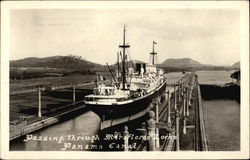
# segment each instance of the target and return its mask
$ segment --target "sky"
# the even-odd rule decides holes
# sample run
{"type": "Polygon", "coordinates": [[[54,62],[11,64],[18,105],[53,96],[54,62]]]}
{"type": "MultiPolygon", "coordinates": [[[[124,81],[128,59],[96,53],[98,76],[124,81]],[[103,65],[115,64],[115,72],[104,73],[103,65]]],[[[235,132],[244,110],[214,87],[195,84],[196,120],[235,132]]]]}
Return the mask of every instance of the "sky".
{"type": "Polygon", "coordinates": [[[158,42],[155,48],[157,55],[158,63],[162,63],[165,60],[171,58],[191,58],[203,64],[222,65],[231,65],[240,60],[240,11],[233,9],[168,9],[163,9],[52,9],[26,9],[12,10],[10,15],[10,43],[11,49],[10,56],[10,60],[22,59],[28,57],[43,57],[59,55],[65,56],[71,54],[80,56],[84,59],[97,63],[103,64],[107,63],[111,64],[115,63],[117,52],[121,50],[118,46],[122,43],[123,37],[123,27],[126,23],[126,41],[130,44],[130,48],[128,49],[129,59],[136,60],[149,61],[149,53],[152,52],[152,41],[158,42]]]}

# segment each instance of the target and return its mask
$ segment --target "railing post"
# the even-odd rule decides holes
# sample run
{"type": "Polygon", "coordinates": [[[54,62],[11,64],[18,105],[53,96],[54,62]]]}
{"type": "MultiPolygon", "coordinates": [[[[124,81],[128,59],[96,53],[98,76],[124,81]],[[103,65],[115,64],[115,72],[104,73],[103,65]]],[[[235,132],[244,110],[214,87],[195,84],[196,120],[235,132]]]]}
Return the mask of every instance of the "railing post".
{"type": "Polygon", "coordinates": [[[189,116],[189,105],[190,101],[189,103],[190,99],[190,95],[189,97],[190,92],[190,88],[188,86],[187,91],[187,96],[186,94],[187,100],[186,104],[187,110],[187,116],[189,116]]]}
{"type": "Polygon", "coordinates": [[[154,118],[155,117],[155,113],[153,111],[149,111],[149,120],[147,120],[147,132],[149,140],[148,141],[148,149],[146,150],[150,151],[154,151],[156,150],[155,141],[155,130],[156,126],[154,118]]]}
{"type": "Polygon", "coordinates": [[[39,117],[43,116],[41,114],[41,89],[39,85],[38,92],[38,117],[39,117]]]}
{"type": "Polygon", "coordinates": [[[186,134],[186,117],[183,117],[183,134],[186,134]]]}
{"type": "Polygon", "coordinates": [[[176,123],[175,121],[175,126],[176,134],[175,132],[176,136],[176,151],[179,151],[180,150],[179,137],[179,114],[177,109],[176,111],[175,117],[176,123]]]}
{"type": "Polygon", "coordinates": [[[189,98],[189,105],[191,105],[191,101],[193,88],[193,81],[190,87],[189,98]]]}
{"type": "MultiPolygon", "coordinates": [[[[171,103],[170,98],[170,91],[168,90],[167,94],[168,92],[168,117],[167,122],[169,127],[171,123],[170,111],[171,113],[170,106],[170,101],[171,103]]],[[[158,122],[158,121],[157,120],[157,122],[158,122]]]]}
{"type": "Polygon", "coordinates": [[[180,99],[181,89],[181,80],[179,81],[178,94],[178,105],[180,103],[180,99]]]}
{"type": "Polygon", "coordinates": [[[174,109],[176,110],[177,109],[176,102],[177,97],[176,96],[176,84],[174,84],[174,109]]]}
{"type": "Polygon", "coordinates": [[[75,88],[76,88],[75,84],[73,84],[73,103],[75,103],[75,88]]]}
{"type": "Polygon", "coordinates": [[[184,92],[184,82],[182,78],[181,81],[181,89],[182,93],[181,91],[181,96],[183,96],[184,92]]]}
{"type": "MultiPolygon", "coordinates": [[[[186,134],[186,95],[184,90],[183,101],[183,134],[186,134]]],[[[186,90],[186,89],[185,88],[185,90],[186,90]]]]}
{"type": "Polygon", "coordinates": [[[186,95],[184,93],[183,98],[183,116],[186,116],[186,95]]]}
{"type": "MultiPolygon", "coordinates": [[[[160,129],[156,128],[155,139],[155,144],[156,146],[154,147],[159,148],[160,144],[159,139],[159,130],[160,129]]],[[[154,121],[159,122],[159,109],[158,100],[155,104],[156,109],[155,116],[156,114],[155,118],[156,120],[154,121]]]]}
{"type": "Polygon", "coordinates": [[[124,128],[124,151],[129,151],[129,135],[128,128],[126,125],[124,128]]]}

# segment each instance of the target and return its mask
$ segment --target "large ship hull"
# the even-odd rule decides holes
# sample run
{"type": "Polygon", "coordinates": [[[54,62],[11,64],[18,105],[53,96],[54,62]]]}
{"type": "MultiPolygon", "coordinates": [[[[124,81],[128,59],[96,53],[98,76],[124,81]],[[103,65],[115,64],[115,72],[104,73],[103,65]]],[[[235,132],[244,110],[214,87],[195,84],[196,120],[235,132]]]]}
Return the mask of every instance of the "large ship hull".
{"type": "Polygon", "coordinates": [[[86,104],[88,108],[96,113],[100,116],[102,120],[113,119],[115,119],[132,115],[137,113],[147,108],[151,104],[154,99],[160,97],[162,98],[165,94],[166,86],[166,82],[165,82],[151,92],[147,94],[142,97],[131,99],[131,101],[123,104],[102,105],[98,104],[86,104]]]}

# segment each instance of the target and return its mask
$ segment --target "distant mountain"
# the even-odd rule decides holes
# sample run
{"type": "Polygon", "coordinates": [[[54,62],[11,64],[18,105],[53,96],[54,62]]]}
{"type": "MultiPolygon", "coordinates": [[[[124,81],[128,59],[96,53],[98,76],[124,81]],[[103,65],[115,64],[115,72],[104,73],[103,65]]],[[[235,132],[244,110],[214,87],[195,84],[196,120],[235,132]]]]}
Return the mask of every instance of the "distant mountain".
{"type": "MultiPolygon", "coordinates": [[[[52,57],[40,58],[34,57],[30,57],[18,60],[14,60],[10,61],[10,65],[12,66],[23,67],[44,67],[49,64],[46,63],[57,60],[63,57],[61,56],[54,56],[52,57]]],[[[47,66],[48,67],[51,65],[47,66]]]]}
{"type": "MultiPolygon", "coordinates": [[[[191,68],[204,67],[204,65],[200,63],[199,62],[194,60],[190,58],[183,58],[179,59],[168,59],[164,61],[164,62],[159,65],[163,67],[179,68],[191,68]]],[[[207,66],[206,64],[205,66],[207,66]]]]}
{"type": "Polygon", "coordinates": [[[10,66],[13,67],[38,67],[49,68],[68,69],[74,70],[81,69],[97,69],[104,68],[104,65],[102,65],[85,60],[81,59],[81,57],[72,55],[68,55],[70,56],[55,56],[42,58],[32,57],[25,58],[23,59],[10,61],[10,66]]]}
{"type": "Polygon", "coordinates": [[[163,69],[167,72],[176,71],[188,71],[205,70],[224,70],[233,69],[233,67],[231,66],[216,66],[208,64],[203,64],[190,58],[182,58],[178,59],[168,59],[163,62],[164,63],[159,64],[160,67],[165,68],[163,69]]]}
{"type": "MultiPolygon", "coordinates": [[[[71,70],[80,70],[101,71],[107,71],[107,69],[106,65],[103,65],[95,63],[85,60],[78,56],[70,55],[68,56],[55,56],[42,58],[32,57],[25,58],[23,59],[10,61],[10,66],[13,67],[24,67],[31,68],[33,67],[50,68],[64,69],[71,70]]],[[[182,58],[178,59],[168,59],[163,62],[163,63],[157,65],[163,68],[167,71],[188,70],[201,70],[222,69],[227,69],[240,68],[240,62],[235,63],[231,66],[216,66],[205,64],[203,64],[190,58],[182,58]]],[[[133,66],[133,64],[138,63],[144,63],[143,61],[137,60],[130,61],[126,62],[126,66],[130,66],[129,67],[133,66]]],[[[109,66],[113,71],[117,69],[117,64],[113,64],[109,66]]],[[[122,66],[120,61],[120,67],[122,66]]]]}
{"type": "Polygon", "coordinates": [[[240,68],[240,62],[237,62],[233,64],[232,67],[235,68],[240,68]]]}

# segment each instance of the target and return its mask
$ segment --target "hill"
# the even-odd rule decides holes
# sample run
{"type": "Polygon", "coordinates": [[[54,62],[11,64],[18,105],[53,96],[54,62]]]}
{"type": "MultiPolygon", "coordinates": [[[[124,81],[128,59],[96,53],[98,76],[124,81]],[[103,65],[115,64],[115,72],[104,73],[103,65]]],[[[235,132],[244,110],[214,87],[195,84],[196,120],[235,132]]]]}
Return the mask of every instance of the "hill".
{"type": "Polygon", "coordinates": [[[190,58],[183,58],[179,59],[168,59],[164,61],[164,62],[160,64],[162,67],[166,67],[179,68],[192,68],[203,67],[204,65],[190,58]]]}
{"type": "Polygon", "coordinates": [[[239,69],[240,67],[240,62],[237,62],[233,64],[232,67],[235,68],[239,69]]]}
{"type": "Polygon", "coordinates": [[[13,79],[28,79],[32,78],[51,77],[60,76],[81,75],[95,75],[97,71],[98,72],[106,72],[107,68],[103,65],[102,65],[85,60],[78,56],[70,55],[68,56],[55,56],[42,58],[30,57],[18,60],[10,61],[10,78],[13,79]]]}
{"type": "Polygon", "coordinates": [[[216,66],[207,64],[203,64],[190,58],[181,58],[179,59],[168,59],[163,62],[164,63],[159,64],[160,67],[165,68],[163,69],[167,72],[176,71],[188,71],[205,70],[224,70],[235,69],[231,66],[216,66]]]}
{"type": "Polygon", "coordinates": [[[78,56],[70,55],[68,56],[56,56],[41,58],[34,57],[30,57],[18,60],[10,61],[10,66],[12,67],[16,67],[39,68],[37,67],[44,68],[55,68],[59,69],[76,70],[88,69],[92,70],[99,69],[103,69],[104,67],[105,66],[85,60],[78,56]]]}

